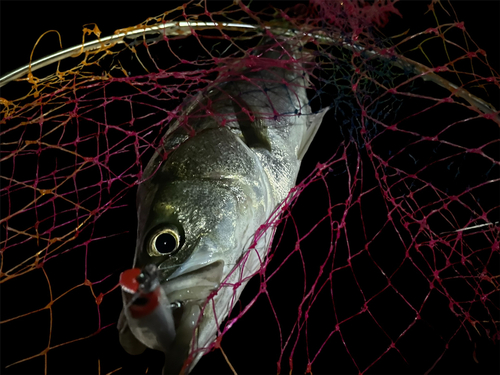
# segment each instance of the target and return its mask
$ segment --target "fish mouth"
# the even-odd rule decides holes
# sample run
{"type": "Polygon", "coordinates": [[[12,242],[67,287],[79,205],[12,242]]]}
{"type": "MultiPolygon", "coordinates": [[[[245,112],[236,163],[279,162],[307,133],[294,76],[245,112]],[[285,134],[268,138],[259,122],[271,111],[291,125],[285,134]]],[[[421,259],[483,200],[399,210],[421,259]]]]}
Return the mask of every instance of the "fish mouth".
{"type": "Polygon", "coordinates": [[[170,303],[170,307],[172,312],[175,328],[175,337],[171,345],[165,352],[165,364],[163,370],[163,374],[171,374],[188,373],[190,368],[196,364],[195,354],[192,361],[185,369],[183,366],[192,349],[197,349],[198,345],[197,339],[199,331],[199,326],[203,318],[203,311],[211,295],[215,294],[221,282],[223,275],[224,262],[220,259],[207,265],[180,275],[173,278],[162,283],[161,287],[170,303]]]}
{"type": "Polygon", "coordinates": [[[122,273],[120,281],[122,291],[124,306],[123,314],[128,324],[120,323],[120,341],[125,350],[131,354],[140,354],[146,347],[163,351],[165,356],[164,374],[172,374],[187,373],[196,363],[200,356],[194,353],[191,363],[184,368],[184,364],[191,352],[199,349],[198,336],[203,318],[203,312],[212,295],[216,294],[223,276],[224,261],[217,260],[198,268],[164,281],[160,285],[159,272],[155,265],[151,264],[142,269],[135,268],[122,273]]]}

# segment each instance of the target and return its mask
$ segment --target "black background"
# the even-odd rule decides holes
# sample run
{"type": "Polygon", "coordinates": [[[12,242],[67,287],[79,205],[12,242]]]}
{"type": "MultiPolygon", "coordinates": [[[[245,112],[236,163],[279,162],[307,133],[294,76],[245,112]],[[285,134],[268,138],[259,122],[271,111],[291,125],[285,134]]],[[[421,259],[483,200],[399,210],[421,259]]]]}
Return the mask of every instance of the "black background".
{"type": "MultiPolygon", "coordinates": [[[[151,16],[158,15],[174,6],[174,1],[84,2],[45,2],[1,1],[0,75],[4,74],[28,62],[32,47],[41,34],[50,29],[57,29],[61,34],[64,48],[79,44],[81,40],[81,25],[89,23],[97,23],[104,36],[109,35],[116,29],[136,24],[151,16]]],[[[106,373],[122,365],[131,372],[144,373],[145,364],[151,366],[150,373],[156,373],[162,366],[162,354],[149,352],[137,358],[126,355],[116,343],[117,337],[114,327],[110,327],[101,334],[91,339],[50,351],[48,355],[49,373],[97,373],[97,357],[101,358],[101,373],[106,373]]],[[[236,371],[243,373],[275,373],[279,349],[274,325],[268,322],[272,317],[262,297],[258,303],[229,333],[221,343],[236,371]]],[[[494,1],[452,1],[459,19],[464,21],[473,39],[488,52],[491,65],[498,68],[499,36],[499,3],[494,1]]],[[[42,323],[30,320],[1,325],[2,373],[42,373],[44,368],[43,357],[6,369],[6,365],[20,358],[14,342],[26,342],[31,344],[46,337],[46,316],[42,323]]],[[[494,346],[485,341],[480,341],[477,353],[481,363],[475,364],[472,358],[472,348],[465,337],[460,337],[446,354],[433,373],[499,373],[498,345],[494,346]]],[[[425,29],[421,16],[426,10],[427,2],[405,1],[397,5],[405,18],[392,17],[388,34],[408,29],[413,32],[425,29]]],[[[14,292],[2,287],[2,312],[6,311],[5,305],[22,304],[23,298],[34,298],[38,288],[25,278],[23,283],[16,284],[14,292]]],[[[221,354],[217,351],[204,357],[196,367],[193,373],[231,373],[221,354]]],[[[305,177],[325,153],[317,150],[326,150],[328,145],[317,138],[306,158],[300,176],[305,177]]],[[[333,357],[313,367],[313,373],[357,373],[356,369],[352,366],[341,367],[333,357]]],[[[50,33],[35,51],[34,60],[59,49],[56,34],[50,33]]],[[[384,361],[382,367],[373,368],[373,373],[390,373],[404,368],[408,372],[421,372],[422,368],[418,366],[392,368],[390,361],[384,361]]],[[[65,317],[75,327],[87,324],[79,318],[81,311],[72,315],[70,308],[65,317]]],[[[116,294],[109,299],[110,315],[120,311],[120,297],[116,294]]],[[[132,262],[133,249],[127,249],[118,264],[125,267],[132,262]]],[[[127,220],[127,228],[134,228],[134,196],[127,198],[132,217],[127,220]]],[[[284,8],[291,5],[292,1],[273,1],[273,5],[284,8]]],[[[135,242],[132,230],[124,242],[129,244],[135,242]]],[[[293,373],[303,373],[305,369],[297,364],[293,373]]],[[[211,6],[219,8],[220,1],[208,1],[211,6]]],[[[248,285],[249,290],[258,287],[258,283],[248,285]]],[[[432,344],[424,341],[420,344],[424,346],[432,344]]],[[[259,7],[266,2],[257,2],[259,7]]],[[[78,272],[70,269],[67,273],[78,272]]],[[[2,315],[2,319],[10,317],[2,315]]]]}

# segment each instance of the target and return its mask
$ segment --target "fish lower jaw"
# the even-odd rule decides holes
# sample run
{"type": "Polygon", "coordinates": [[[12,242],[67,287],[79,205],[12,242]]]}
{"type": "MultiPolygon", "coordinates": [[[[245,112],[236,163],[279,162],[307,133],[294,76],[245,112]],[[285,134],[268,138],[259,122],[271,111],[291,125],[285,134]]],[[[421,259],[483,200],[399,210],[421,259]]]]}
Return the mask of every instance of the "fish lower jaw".
{"type": "MultiPolygon", "coordinates": [[[[182,367],[193,351],[193,347],[199,348],[198,336],[200,327],[205,319],[203,311],[210,308],[207,304],[212,300],[211,296],[217,291],[221,282],[223,275],[224,263],[221,259],[209,264],[183,274],[177,276],[162,283],[161,286],[169,302],[169,307],[172,311],[175,328],[175,338],[165,351],[165,363],[163,371],[164,375],[173,373],[178,374],[182,371],[182,367]]],[[[184,370],[187,374],[190,368],[192,368],[199,358],[195,355],[196,359],[184,370]]]]}

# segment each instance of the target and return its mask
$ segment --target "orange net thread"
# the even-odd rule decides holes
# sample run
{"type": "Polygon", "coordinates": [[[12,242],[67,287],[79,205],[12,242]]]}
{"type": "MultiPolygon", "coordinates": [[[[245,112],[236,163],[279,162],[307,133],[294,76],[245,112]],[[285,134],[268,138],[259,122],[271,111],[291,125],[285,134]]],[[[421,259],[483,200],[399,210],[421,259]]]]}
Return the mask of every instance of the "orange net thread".
{"type": "MultiPolygon", "coordinates": [[[[450,3],[431,2],[424,17],[435,25],[406,33],[390,23],[403,22],[412,8],[404,3],[314,2],[287,9],[240,3],[218,7],[192,1],[122,32],[170,22],[193,21],[220,22],[217,28],[180,28],[171,35],[153,34],[106,46],[29,74],[27,79],[10,83],[2,90],[1,149],[1,228],[2,338],[10,343],[5,352],[2,371],[131,373],[161,370],[162,354],[149,351],[138,357],[128,356],[119,346],[115,325],[122,305],[117,283],[120,272],[132,265],[135,237],[135,192],[144,167],[189,98],[248,69],[265,70],[277,62],[263,61],[252,53],[264,36],[277,43],[302,44],[314,57],[314,64],[304,64],[311,81],[309,92],[313,111],[331,107],[303,165],[297,187],[261,230],[278,228],[267,258],[220,329],[214,353],[204,357],[193,372],[231,371],[224,358],[239,372],[389,372],[444,372],[454,363],[466,370],[471,358],[488,369],[499,338],[499,215],[498,100],[499,76],[483,46],[476,44],[450,3]],[[224,27],[222,21],[256,25],[256,30],[224,27]],[[387,20],[386,36],[379,32],[387,20]],[[30,340],[14,340],[21,334],[30,340]],[[254,364],[247,359],[258,355],[254,364]]],[[[100,37],[99,28],[87,25],[83,38],[100,37]]],[[[210,116],[210,105],[192,116],[210,116]]]]}

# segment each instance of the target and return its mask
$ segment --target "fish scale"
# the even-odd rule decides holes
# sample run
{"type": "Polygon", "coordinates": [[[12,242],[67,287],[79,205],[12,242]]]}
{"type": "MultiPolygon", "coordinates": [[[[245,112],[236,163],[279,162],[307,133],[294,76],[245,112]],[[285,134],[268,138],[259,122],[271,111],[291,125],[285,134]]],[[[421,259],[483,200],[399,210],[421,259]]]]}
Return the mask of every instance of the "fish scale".
{"type": "Polygon", "coordinates": [[[119,323],[120,341],[129,353],[135,354],[147,347],[162,350],[165,354],[164,373],[180,373],[191,352],[192,360],[183,371],[188,374],[215,339],[218,328],[235,304],[249,279],[260,267],[274,234],[273,227],[255,237],[260,228],[288,195],[296,180],[302,158],[322,121],[325,111],[315,114],[311,113],[306,93],[307,81],[302,64],[290,60],[291,54],[279,47],[262,46],[265,51],[258,61],[265,65],[272,58],[283,60],[270,65],[279,66],[261,70],[255,66],[232,75],[224,82],[211,85],[205,91],[183,105],[183,111],[164,136],[164,144],[148,163],[137,194],[138,222],[135,267],[141,269],[154,265],[158,271],[156,285],[164,291],[147,295],[158,299],[157,308],[150,314],[135,318],[128,311],[134,303],[130,291],[123,288],[124,309],[119,323]],[[171,251],[159,252],[157,242],[161,236],[172,236],[179,241],[171,251]],[[172,321],[173,326],[156,330],[150,327],[172,321]],[[166,343],[160,349],[157,343],[166,343]]]}

